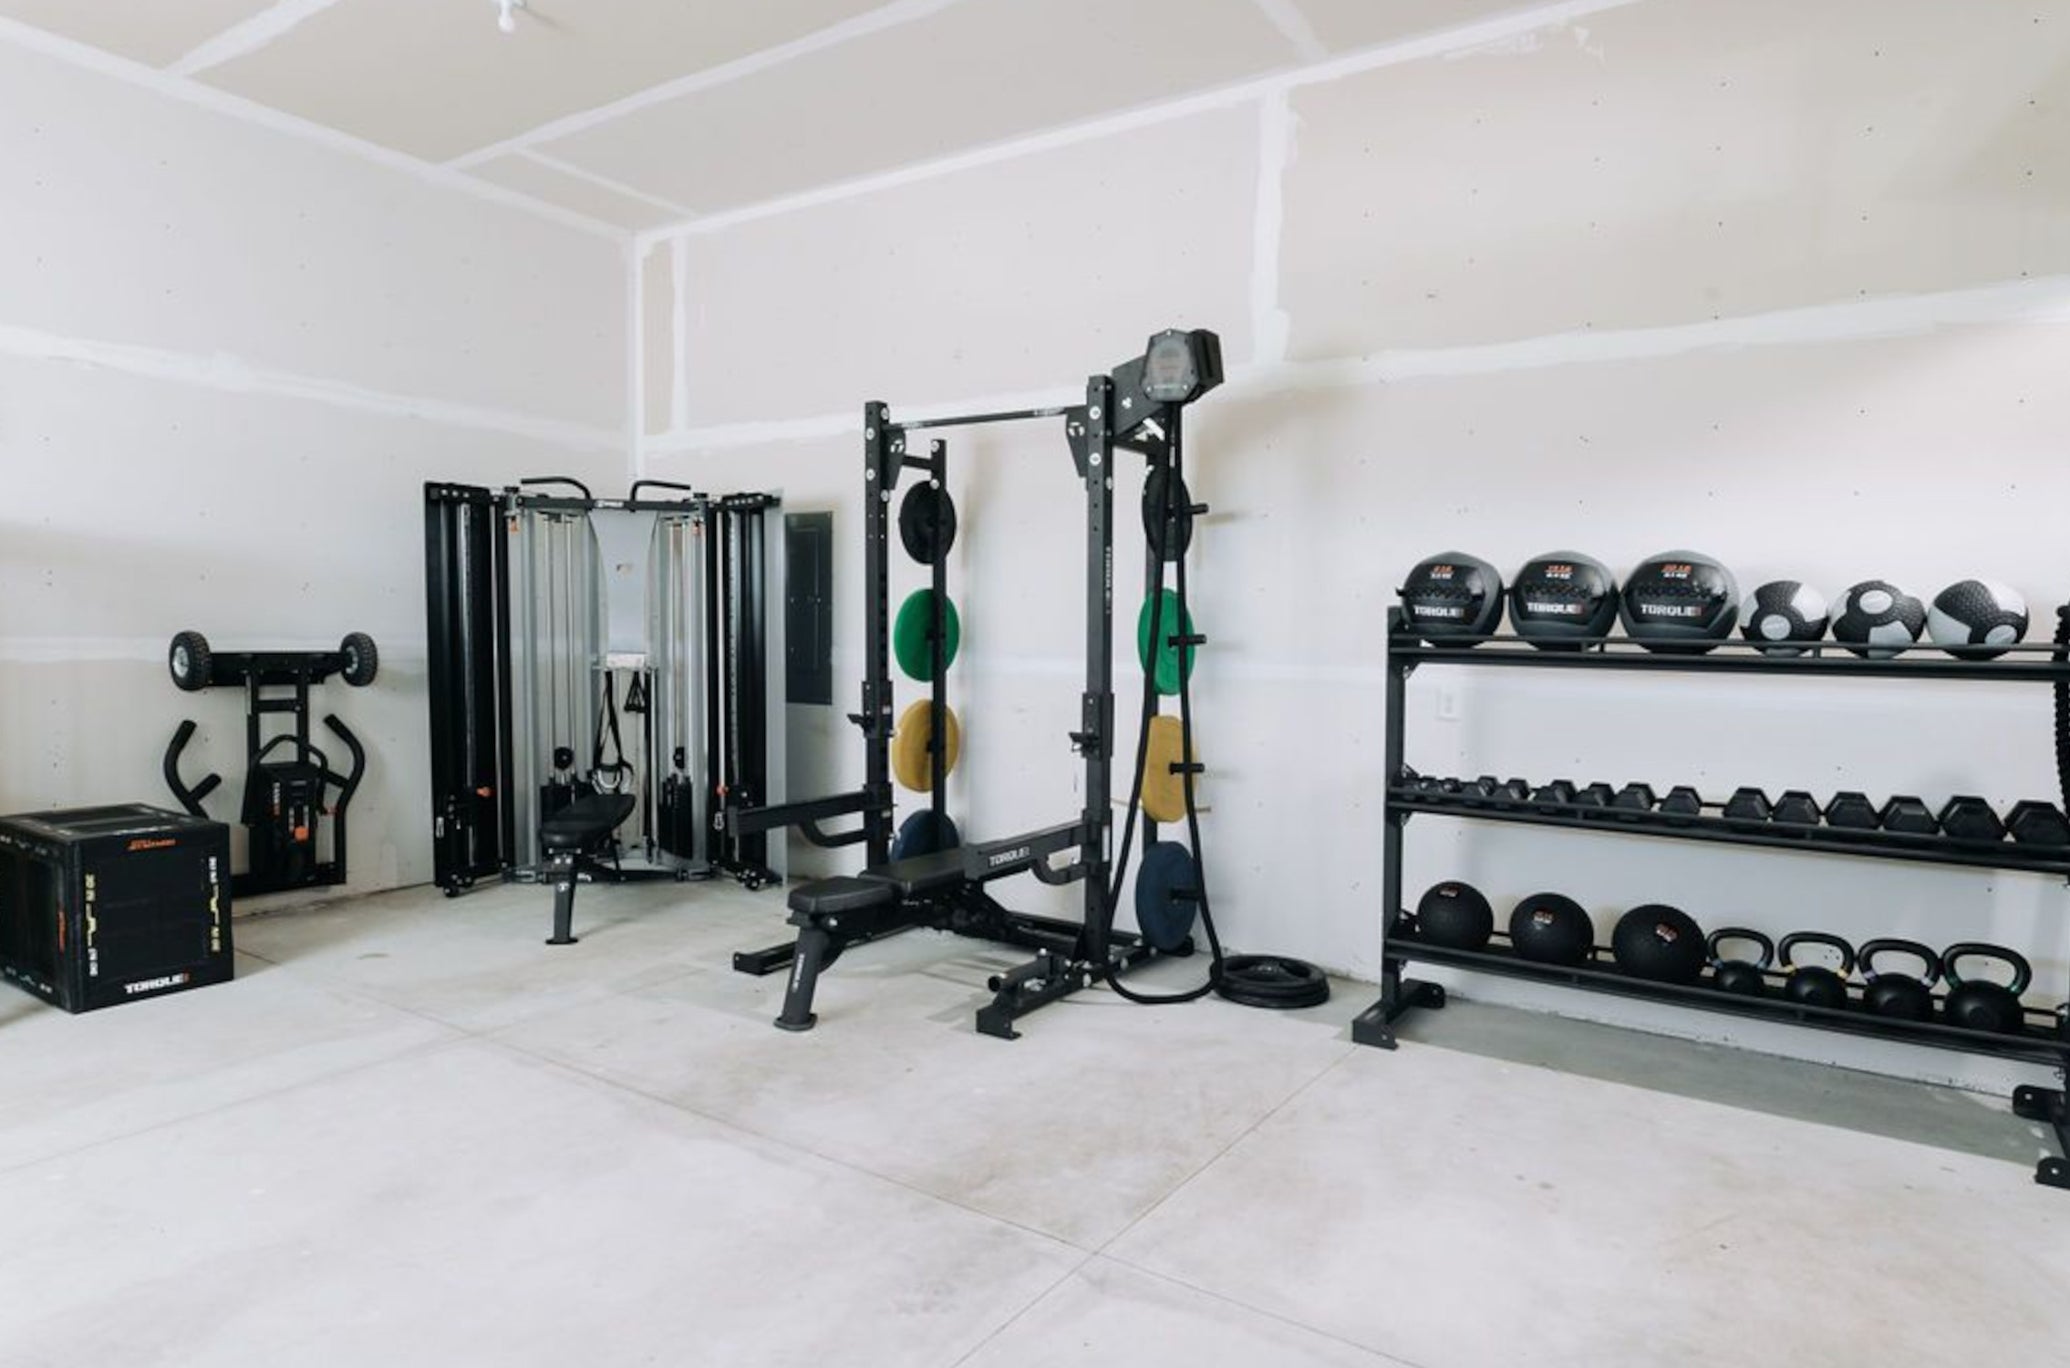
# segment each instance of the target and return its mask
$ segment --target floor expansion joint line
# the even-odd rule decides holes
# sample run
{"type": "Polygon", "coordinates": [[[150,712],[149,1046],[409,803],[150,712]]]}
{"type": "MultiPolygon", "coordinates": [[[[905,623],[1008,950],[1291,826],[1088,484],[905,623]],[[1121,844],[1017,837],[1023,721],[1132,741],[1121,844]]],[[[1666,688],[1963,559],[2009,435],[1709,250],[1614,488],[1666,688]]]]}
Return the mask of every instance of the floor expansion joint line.
{"type": "Polygon", "coordinates": [[[666,1107],[742,1135],[892,1186],[958,1211],[992,1222],[1093,1257],[1098,1253],[1059,1235],[982,1209],[926,1189],[898,1176],[876,1172],[854,1161],[826,1153],[786,1137],[775,1135],[616,1078],[596,1073],[565,1061],[488,1034],[474,1038],[480,1043],[494,1046],[531,1061],[666,1107]]]}
{"type": "Polygon", "coordinates": [[[1068,1284],[1101,1256],[1087,1251],[1082,1258],[1053,1282],[1003,1320],[967,1351],[950,1362],[946,1368],[961,1368],[1004,1335],[1044,1302],[1068,1284]]]}
{"type": "Polygon", "coordinates": [[[1405,1368],[1431,1368],[1431,1366],[1354,1340],[1284,1314],[1199,1285],[1166,1272],[1144,1266],[1125,1257],[1109,1254],[1096,1256],[1140,1274],[1250,1314],[1258,1316],[1405,1368]]]}

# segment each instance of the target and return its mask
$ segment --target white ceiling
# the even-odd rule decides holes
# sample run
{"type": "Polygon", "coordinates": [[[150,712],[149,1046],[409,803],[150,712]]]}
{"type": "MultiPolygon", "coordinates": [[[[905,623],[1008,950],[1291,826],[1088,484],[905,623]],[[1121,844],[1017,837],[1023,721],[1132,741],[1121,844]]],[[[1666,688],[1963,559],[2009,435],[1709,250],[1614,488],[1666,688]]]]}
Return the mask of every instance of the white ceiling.
{"type": "Polygon", "coordinates": [[[0,0],[0,14],[431,163],[440,163],[619,228],[645,229],[742,206],[1241,80],[1517,6],[1520,0],[530,0],[512,35],[498,32],[495,0],[0,0]]]}

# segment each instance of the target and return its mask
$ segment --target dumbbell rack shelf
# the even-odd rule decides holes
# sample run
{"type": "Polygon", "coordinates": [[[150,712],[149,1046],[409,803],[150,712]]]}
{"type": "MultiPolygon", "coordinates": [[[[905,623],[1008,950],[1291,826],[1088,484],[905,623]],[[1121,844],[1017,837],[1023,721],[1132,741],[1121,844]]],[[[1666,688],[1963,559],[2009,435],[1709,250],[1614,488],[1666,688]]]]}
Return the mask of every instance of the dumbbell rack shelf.
{"type": "MultiPolygon", "coordinates": [[[[1922,647],[1890,659],[1860,659],[1831,641],[1811,645],[1802,656],[1770,656],[1746,642],[1723,642],[1706,654],[1657,653],[1626,637],[1587,638],[1564,650],[1545,651],[1512,634],[1452,639],[1437,647],[1407,633],[1398,607],[1389,614],[1383,891],[1385,909],[1380,998],[1352,1023],[1355,1042],[1392,1049],[1395,1022],[1415,1008],[1440,1009],[1447,999],[1442,985],[1407,977],[1408,965],[1417,962],[1843,1033],[2050,1066],[2070,1077],[2070,1015],[2027,1008],[2027,1029],[2019,1034],[1970,1031],[1938,1021],[1919,1023],[1791,1003],[1775,995],[1756,997],[1724,993],[1703,982],[1687,985],[1635,978],[1618,970],[1608,950],[1594,947],[1587,962],[1570,966],[1529,961],[1515,954],[1500,930],[1485,950],[1465,950],[1421,942],[1403,925],[1402,848],[1407,821],[1417,814],[1769,849],[2029,872],[2070,879],[2070,848],[1820,826],[1791,828],[1724,817],[1710,804],[1703,815],[1677,816],[1482,794],[1466,784],[1450,793],[1417,786],[1419,776],[1405,764],[1407,682],[1423,664],[1502,668],[1599,669],[1695,674],[1753,673],[1795,677],[1963,680],[1985,682],[2070,683],[2070,659],[2053,643],[2022,643],[1996,659],[1955,658],[1922,647]]],[[[2053,1125],[2060,1148],[2070,1154],[2070,1104],[2063,1089],[2021,1087],[2012,1098],[2015,1114],[2053,1125]]],[[[2070,1189],[2070,1161],[2051,1155],[2037,1165],[2037,1182],[2070,1189]]]]}

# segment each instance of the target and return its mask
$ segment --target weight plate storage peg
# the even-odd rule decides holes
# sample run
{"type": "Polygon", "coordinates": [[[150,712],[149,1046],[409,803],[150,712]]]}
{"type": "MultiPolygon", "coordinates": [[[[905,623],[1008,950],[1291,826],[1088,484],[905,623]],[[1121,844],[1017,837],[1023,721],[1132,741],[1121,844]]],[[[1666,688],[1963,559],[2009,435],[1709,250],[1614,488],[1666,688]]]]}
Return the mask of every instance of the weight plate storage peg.
{"type": "Polygon", "coordinates": [[[2007,826],[2014,842],[2027,845],[2058,846],[2070,845],[2070,819],[2066,819],[2064,812],[2052,804],[2033,800],[2023,800],[2014,806],[2007,818],[2007,826]]]}
{"type": "MultiPolygon", "coordinates": [[[[931,791],[933,784],[931,749],[936,733],[931,700],[921,700],[910,705],[901,715],[896,725],[891,748],[891,758],[894,778],[907,789],[920,792],[931,791]]],[[[943,775],[952,773],[960,757],[960,727],[954,709],[945,707],[943,775]]]]}
{"type": "Polygon", "coordinates": [[[1194,787],[1197,798],[1200,785],[1197,748],[1191,756],[1183,756],[1183,728],[1179,718],[1160,714],[1151,720],[1144,761],[1145,770],[1142,780],[1141,809],[1153,822],[1178,823],[1186,818],[1186,779],[1182,765],[1195,766],[1194,787]]]}
{"type": "Polygon", "coordinates": [[[954,501],[944,488],[931,481],[914,486],[901,501],[898,519],[901,542],[910,557],[919,563],[933,565],[946,558],[954,544],[957,530],[957,516],[954,501]]]}
{"type": "Polygon", "coordinates": [[[1956,796],[1945,804],[1938,817],[1939,825],[1944,835],[1961,840],[1984,842],[1998,842],[2006,836],[2006,827],[1997,813],[1985,799],[1975,796],[1956,796]]]}
{"type": "Polygon", "coordinates": [[[1713,930],[1706,942],[1706,954],[1713,967],[1713,986],[1720,991],[1746,996],[1766,996],[1768,992],[1766,972],[1774,962],[1775,944],[1766,934],[1750,928],[1732,927],[1713,930]],[[1759,951],[1759,960],[1723,959],[1719,953],[1719,946],[1731,941],[1743,941],[1756,946],[1759,951]]]}
{"type": "MultiPolygon", "coordinates": [[[[1157,692],[1164,696],[1178,695],[1183,681],[1190,678],[1196,652],[1195,646],[1189,643],[1182,648],[1173,641],[1174,637],[1191,637],[1195,635],[1190,615],[1181,611],[1177,594],[1170,590],[1159,590],[1163,603],[1157,613],[1159,620],[1157,631],[1162,640],[1156,645],[1154,679],[1157,692]]],[[[1152,668],[1151,618],[1156,597],[1147,595],[1138,617],[1137,632],[1139,660],[1147,671],[1152,668]]]]}
{"type": "MultiPolygon", "coordinates": [[[[932,588],[920,588],[907,597],[895,617],[892,634],[893,655],[902,672],[916,681],[930,681],[935,675],[933,658],[936,594],[932,588]]],[[[940,669],[944,673],[953,663],[960,647],[960,616],[952,600],[945,595],[940,598],[942,635],[940,669]]]]}
{"type": "Polygon", "coordinates": [[[1135,886],[1135,908],[1138,925],[1146,941],[1161,953],[1174,954],[1187,950],[1199,908],[1199,869],[1190,851],[1177,841],[1153,841],[1144,846],[1135,886]]]}

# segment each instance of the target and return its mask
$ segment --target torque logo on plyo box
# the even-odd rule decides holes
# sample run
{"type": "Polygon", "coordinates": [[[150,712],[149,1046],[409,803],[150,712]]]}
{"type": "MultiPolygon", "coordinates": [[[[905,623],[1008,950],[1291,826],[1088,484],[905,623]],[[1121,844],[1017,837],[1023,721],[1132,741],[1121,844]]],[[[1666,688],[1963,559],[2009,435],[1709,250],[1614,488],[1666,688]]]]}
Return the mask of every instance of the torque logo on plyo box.
{"type": "Polygon", "coordinates": [[[181,972],[174,974],[143,980],[123,985],[124,994],[135,995],[185,985],[191,981],[191,973],[181,972]]]}

